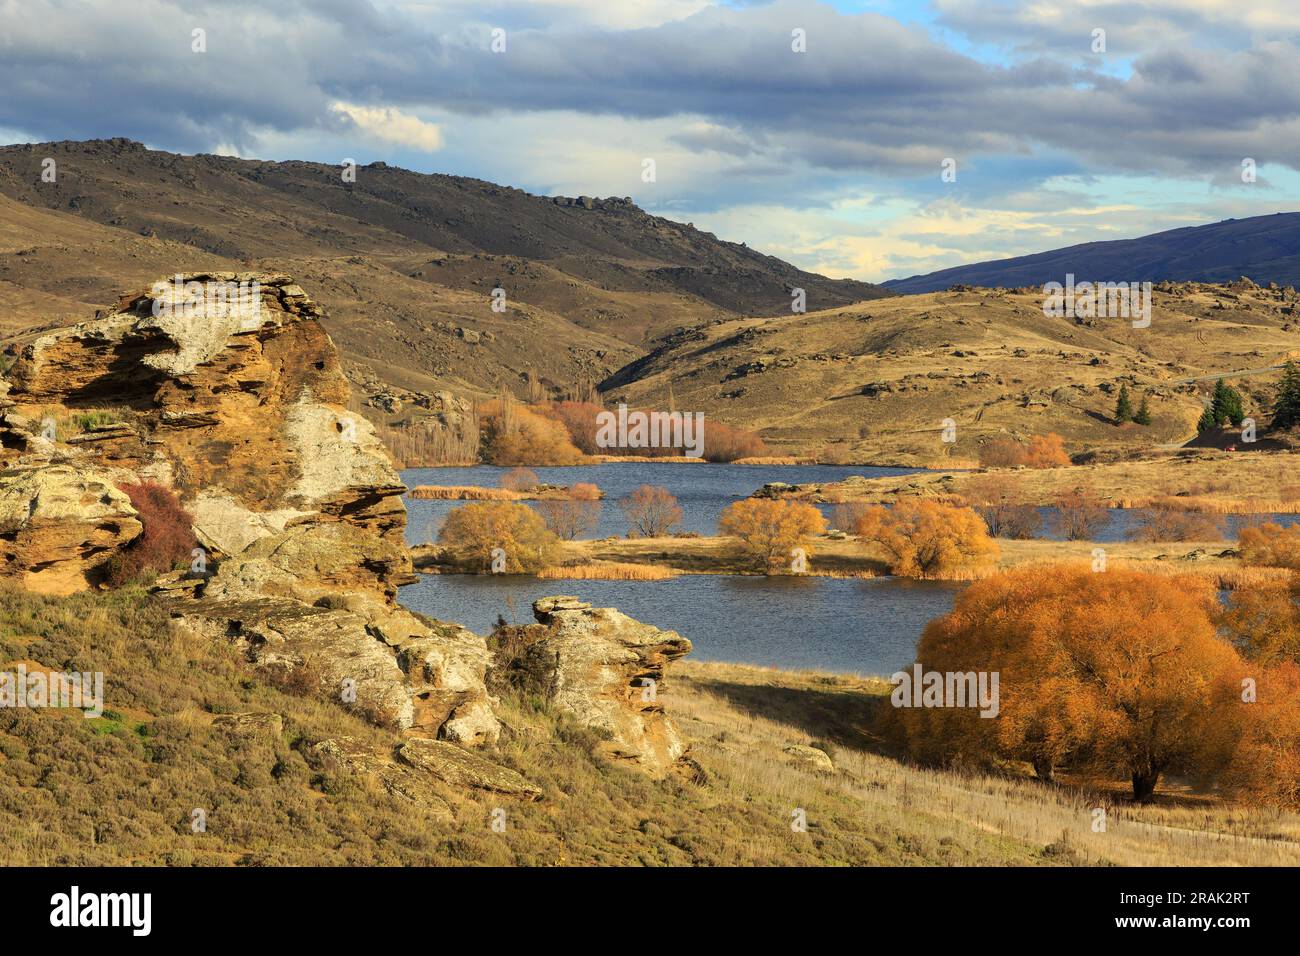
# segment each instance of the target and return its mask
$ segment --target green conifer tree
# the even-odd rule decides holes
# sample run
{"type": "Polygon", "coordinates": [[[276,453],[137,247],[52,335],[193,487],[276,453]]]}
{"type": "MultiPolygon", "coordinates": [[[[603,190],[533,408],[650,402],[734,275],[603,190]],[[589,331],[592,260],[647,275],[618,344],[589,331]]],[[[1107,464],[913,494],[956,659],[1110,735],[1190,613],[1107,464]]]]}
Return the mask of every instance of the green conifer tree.
{"type": "Polygon", "coordinates": [[[1300,365],[1293,361],[1289,361],[1285,364],[1274,405],[1271,426],[1275,429],[1289,429],[1300,425],[1300,365]]]}
{"type": "Polygon", "coordinates": [[[1126,384],[1121,384],[1121,388],[1119,394],[1116,406],[1115,417],[1117,423],[1120,424],[1133,420],[1133,411],[1130,396],[1126,384]]]}
{"type": "Polygon", "coordinates": [[[1143,395],[1137,411],[1134,415],[1133,420],[1137,425],[1148,426],[1151,424],[1151,417],[1147,397],[1143,395]]]}

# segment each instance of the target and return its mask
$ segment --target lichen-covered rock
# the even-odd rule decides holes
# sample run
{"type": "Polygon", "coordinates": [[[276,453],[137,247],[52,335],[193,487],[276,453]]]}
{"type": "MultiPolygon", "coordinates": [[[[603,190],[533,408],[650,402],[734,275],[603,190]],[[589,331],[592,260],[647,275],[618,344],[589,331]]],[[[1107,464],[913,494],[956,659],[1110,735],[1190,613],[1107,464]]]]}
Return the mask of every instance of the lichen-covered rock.
{"type": "Polygon", "coordinates": [[[392,652],[367,631],[365,619],[348,611],[312,606],[293,600],[264,598],[226,601],[199,601],[178,606],[173,612],[183,624],[215,640],[232,640],[250,663],[284,684],[310,683],[320,693],[376,722],[404,729],[412,725],[413,709],[410,690],[392,652]]]}
{"type": "Polygon", "coordinates": [[[207,546],[228,552],[305,517],[362,528],[385,556],[360,568],[389,592],[412,577],[408,558],[403,560],[404,488],[368,421],[347,409],[349,389],[334,346],[320,322],[322,313],[286,275],[200,272],[160,281],[147,291],[124,297],[115,310],[92,322],[40,335],[21,349],[9,373],[1,428],[13,433],[0,450],[0,459],[11,468],[57,460],[156,479],[174,487],[185,502],[203,502],[202,528],[207,546]],[[178,290],[193,286],[204,293],[192,306],[178,290]],[[213,294],[230,287],[246,290],[239,298],[213,294]]]}
{"type": "Polygon", "coordinates": [[[660,630],[610,608],[595,608],[573,596],[540,598],[532,607],[538,623],[526,627],[493,666],[525,682],[527,690],[547,696],[555,706],[602,737],[601,751],[614,760],[632,763],[656,775],[666,772],[685,753],[688,746],[665,711],[662,700],[666,665],[690,652],[691,642],[675,632],[660,630]]]}
{"type": "Polygon", "coordinates": [[[25,588],[42,593],[66,594],[81,590],[92,584],[99,565],[113,552],[138,536],[143,528],[129,499],[105,474],[62,465],[53,465],[12,474],[0,474],[0,575],[17,578],[25,588]]]}
{"type": "Polygon", "coordinates": [[[417,637],[402,645],[397,659],[407,676],[414,693],[414,724],[455,742],[475,745],[496,742],[500,729],[485,689],[485,674],[491,659],[484,638],[455,624],[438,624],[426,636],[417,637]]]}
{"type": "Polygon", "coordinates": [[[0,525],[0,572],[41,590],[69,592],[94,584],[95,568],[142,531],[121,485],[151,479],[174,489],[194,518],[194,534],[207,553],[194,573],[163,575],[157,591],[174,603],[177,624],[240,643],[253,665],[287,682],[310,687],[380,722],[470,745],[494,742],[500,730],[483,680],[488,658],[484,640],[461,628],[435,628],[395,603],[397,586],[415,580],[405,539],[404,487],[370,423],[348,409],[350,388],[318,309],[288,275],[201,272],[172,277],[124,298],[107,314],[84,324],[39,335],[20,349],[0,388],[0,525]]]}
{"type": "Polygon", "coordinates": [[[784,753],[793,764],[818,773],[832,774],[836,771],[831,757],[824,751],[818,748],[804,745],[791,745],[784,748],[784,753]]]}
{"type": "Polygon", "coordinates": [[[404,742],[398,749],[398,759],[414,768],[424,771],[453,786],[481,789],[506,795],[536,800],[541,798],[542,791],[515,771],[491,762],[477,754],[444,741],[415,737],[404,742]]]}
{"type": "Polygon", "coordinates": [[[408,801],[443,822],[452,822],[454,815],[448,803],[430,788],[427,774],[421,770],[396,761],[390,753],[384,753],[352,737],[345,736],[319,741],[308,750],[309,757],[318,768],[369,779],[389,793],[408,801]]]}

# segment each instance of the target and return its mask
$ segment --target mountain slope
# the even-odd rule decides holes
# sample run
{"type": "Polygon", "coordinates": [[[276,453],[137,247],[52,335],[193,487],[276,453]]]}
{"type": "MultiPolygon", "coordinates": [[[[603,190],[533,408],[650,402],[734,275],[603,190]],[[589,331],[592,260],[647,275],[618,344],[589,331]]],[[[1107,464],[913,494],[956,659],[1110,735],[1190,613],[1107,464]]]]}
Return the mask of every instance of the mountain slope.
{"type": "Polygon", "coordinates": [[[87,316],[87,306],[110,304],[120,291],[174,272],[201,269],[258,269],[292,272],[330,313],[329,330],[353,366],[389,384],[423,393],[442,388],[485,394],[520,383],[530,370],[555,390],[608,375],[680,326],[789,311],[789,287],[804,287],[811,307],[840,305],[889,294],[867,283],[827,279],[682,224],[649,215],[625,199],[550,198],[463,177],[419,174],[377,163],[357,168],[355,183],[344,182],[339,167],[303,162],[268,162],[157,152],[125,139],[0,147],[0,325],[6,333],[87,316]],[[499,285],[506,292],[507,312],[493,312],[491,293],[499,285]],[[42,182],[42,161],[56,161],[57,182],[42,182]]]}
{"type": "Polygon", "coordinates": [[[1206,394],[1218,374],[1255,370],[1233,382],[1246,396],[1248,411],[1266,423],[1275,364],[1300,354],[1300,298],[1293,289],[1269,290],[1242,281],[1228,286],[1164,283],[1154,291],[1152,326],[1135,330],[1127,320],[1051,318],[1043,314],[1041,292],[978,289],[905,296],[777,319],[739,319],[685,331],[600,384],[606,401],[665,408],[670,385],[678,408],[702,411],[727,423],[757,429],[775,451],[847,461],[920,465],[977,457],[982,441],[1002,435],[1062,434],[1070,453],[1144,448],[1191,439],[1206,394]],[[1120,384],[1149,399],[1154,424],[1146,428],[1112,421],[1120,384]],[[943,420],[956,423],[956,442],[941,442],[943,420]]]}
{"type": "Polygon", "coordinates": [[[1086,243],[1036,254],[971,264],[884,283],[891,291],[908,294],[938,291],[957,285],[1015,288],[1065,280],[1066,273],[1073,273],[1078,281],[1184,281],[1223,282],[1246,276],[1260,284],[1300,285],[1300,211],[1248,218],[1170,230],[1134,239],[1086,243]]]}

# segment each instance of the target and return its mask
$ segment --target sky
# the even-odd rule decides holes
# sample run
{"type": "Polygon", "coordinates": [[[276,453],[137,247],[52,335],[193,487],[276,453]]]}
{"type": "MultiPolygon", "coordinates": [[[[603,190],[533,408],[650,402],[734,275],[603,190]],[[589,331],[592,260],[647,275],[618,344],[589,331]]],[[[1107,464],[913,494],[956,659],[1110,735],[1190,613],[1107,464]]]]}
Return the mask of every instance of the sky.
{"type": "Polygon", "coordinates": [[[546,195],[629,196],[647,211],[684,222],[831,276],[877,281],[1085,242],[1300,208],[1300,0],[836,0],[731,0],[60,0],[0,0],[0,143],[127,137],[157,149],[281,160],[384,162],[415,170],[472,176],[546,195]]]}

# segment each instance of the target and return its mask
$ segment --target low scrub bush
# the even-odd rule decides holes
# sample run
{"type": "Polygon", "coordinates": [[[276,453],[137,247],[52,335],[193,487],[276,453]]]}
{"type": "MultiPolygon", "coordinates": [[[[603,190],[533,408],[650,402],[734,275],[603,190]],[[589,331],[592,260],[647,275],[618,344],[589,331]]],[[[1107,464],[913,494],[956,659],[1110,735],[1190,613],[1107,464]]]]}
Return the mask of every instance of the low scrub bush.
{"type": "Polygon", "coordinates": [[[185,510],[173,490],[155,482],[146,481],[139,484],[128,484],[120,487],[130,499],[143,526],[141,535],[107,561],[104,567],[106,579],[111,586],[122,586],[187,564],[197,543],[192,529],[194,517],[185,510]]]}

